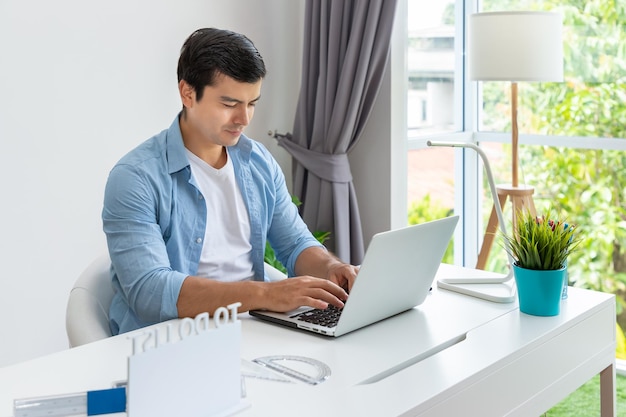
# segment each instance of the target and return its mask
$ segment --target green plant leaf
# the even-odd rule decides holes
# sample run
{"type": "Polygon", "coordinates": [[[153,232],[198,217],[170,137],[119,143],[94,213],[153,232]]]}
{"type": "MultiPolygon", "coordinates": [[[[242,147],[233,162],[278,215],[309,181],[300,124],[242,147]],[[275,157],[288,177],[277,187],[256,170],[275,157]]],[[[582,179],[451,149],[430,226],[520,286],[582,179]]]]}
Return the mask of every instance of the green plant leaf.
{"type": "MultiPolygon", "coordinates": [[[[266,244],[264,255],[264,262],[274,267],[287,275],[287,270],[283,264],[278,260],[273,249],[268,241],[266,244]]],[[[326,231],[317,231],[313,232],[313,236],[323,245],[329,238],[332,232],[326,231]]],[[[296,195],[292,195],[292,201],[296,206],[300,206],[302,204],[300,200],[296,195]]]]}
{"type": "Polygon", "coordinates": [[[514,260],[516,265],[527,269],[544,270],[556,270],[565,267],[568,258],[578,247],[582,240],[578,228],[573,226],[562,220],[554,213],[554,209],[550,208],[546,215],[536,217],[527,210],[518,212],[517,223],[513,228],[513,233],[508,235],[502,235],[503,241],[502,245],[514,260]]]}

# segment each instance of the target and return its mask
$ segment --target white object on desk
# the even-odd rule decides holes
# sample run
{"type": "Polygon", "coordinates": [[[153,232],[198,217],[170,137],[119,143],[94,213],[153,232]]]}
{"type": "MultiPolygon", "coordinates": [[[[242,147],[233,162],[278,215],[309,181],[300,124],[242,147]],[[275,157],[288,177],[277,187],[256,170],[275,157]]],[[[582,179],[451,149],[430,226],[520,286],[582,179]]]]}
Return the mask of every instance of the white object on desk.
{"type": "Polygon", "coordinates": [[[14,402],[14,417],[61,417],[81,415],[87,414],[87,393],[77,393],[73,394],[46,397],[42,397],[31,399],[16,399],[14,402]]]}
{"type": "Polygon", "coordinates": [[[469,272],[465,272],[461,275],[452,271],[444,272],[438,277],[437,284],[439,288],[456,292],[466,295],[498,303],[511,303],[517,300],[517,289],[514,279],[510,279],[508,275],[504,275],[488,271],[478,270],[472,270],[469,272]]]}
{"type": "MultiPolygon", "coordinates": [[[[180,323],[180,334],[183,340],[163,344],[155,343],[156,347],[142,352],[138,352],[128,358],[128,413],[130,417],[140,416],[160,417],[183,416],[227,416],[244,408],[249,405],[241,400],[241,377],[240,364],[241,322],[237,320],[220,325],[215,329],[195,329],[198,323],[208,322],[208,314],[204,313],[207,321],[199,320],[202,315],[193,320],[184,318],[180,323]],[[189,329],[189,334],[185,335],[183,329],[189,329]]],[[[132,341],[135,346],[139,336],[135,336],[132,341]]],[[[150,339],[158,337],[156,332],[150,339]]],[[[168,338],[170,333],[168,326],[168,338]]]]}
{"type": "Polygon", "coordinates": [[[268,356],[254,359],[253,362],[266,367],[274,371],[312,385],[320,384],[330,377],[331,373],[331,369],[324,363],[315,359],[306,357],[289,355],[278,355],[276,356],[268,356]],[[295,369],[295,365],[302,365],[304,363],[306,370],[295,369]]]}

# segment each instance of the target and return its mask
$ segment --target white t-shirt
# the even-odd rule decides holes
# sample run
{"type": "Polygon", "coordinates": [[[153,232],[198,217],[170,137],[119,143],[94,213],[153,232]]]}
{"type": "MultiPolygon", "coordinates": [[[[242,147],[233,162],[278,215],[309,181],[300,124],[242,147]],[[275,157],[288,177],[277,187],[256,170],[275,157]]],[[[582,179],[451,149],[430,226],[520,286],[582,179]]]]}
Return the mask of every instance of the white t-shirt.
{"type": "Polygon", "coordinates": [[[186,149],[192,173],[205,200],[207,211],[207,225],[197,275],[227,282],[246,280],[254,277],[253,266],[251,257],[250,224],[247,211],[235,178],[233,165],[227,150],[227,164],[220,169],[215,169],[191,152],[186,149]]]}

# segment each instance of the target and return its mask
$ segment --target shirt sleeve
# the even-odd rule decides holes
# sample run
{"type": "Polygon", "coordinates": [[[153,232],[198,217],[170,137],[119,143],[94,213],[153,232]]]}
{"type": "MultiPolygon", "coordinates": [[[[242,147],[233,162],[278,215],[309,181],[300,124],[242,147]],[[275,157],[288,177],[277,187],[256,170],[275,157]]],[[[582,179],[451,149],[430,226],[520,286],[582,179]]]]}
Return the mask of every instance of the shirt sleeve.
{"type": "Polygon", "coordinates": [[[276,162],[274,160],[274,181],[276,193],[274,209],[272,220],[268,233],[268,239],[276,254],[276,256],[287,269],[289,276],[295,276],[295,265],[297,258],[304,249],[315,246],[325,248],[312,234],[308,227],[302,219],[299,213],[297,206],[294,204],[286,186],[284,175],[276,162]]]}
{"type": "Polygon", "coordinates": [[[150,186],[150,178],[141,170],[129,165],[118,165],[110,173],[105,190],[104,203],[102,216],[104,229],[114,271],[114,286],[116,279],[123,298],[128,306],[140,320],[149,323],[164,321],[178,316],[176,303],[183,282],[187,275],[183,273],[172,270],[160,226],[157,221],[159,206],[158,190],[154,186],[150,186]]]}

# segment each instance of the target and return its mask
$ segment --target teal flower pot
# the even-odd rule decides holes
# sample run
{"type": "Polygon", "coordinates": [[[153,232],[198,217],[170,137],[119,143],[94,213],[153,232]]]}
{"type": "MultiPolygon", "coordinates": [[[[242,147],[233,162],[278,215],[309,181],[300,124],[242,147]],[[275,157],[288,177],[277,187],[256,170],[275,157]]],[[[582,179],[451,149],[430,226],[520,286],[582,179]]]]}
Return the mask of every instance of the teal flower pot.
{"type": "Polygon", "coordinates": [[[532,315],[541,316],[554,316],[560,314],[560,307],[562,296],[564,277],[566,273],[566,268],[555,270],[533,270],[523,268],[513,265],[515,279],[517,287],[519,306],[521,312],[532,315]]]}

